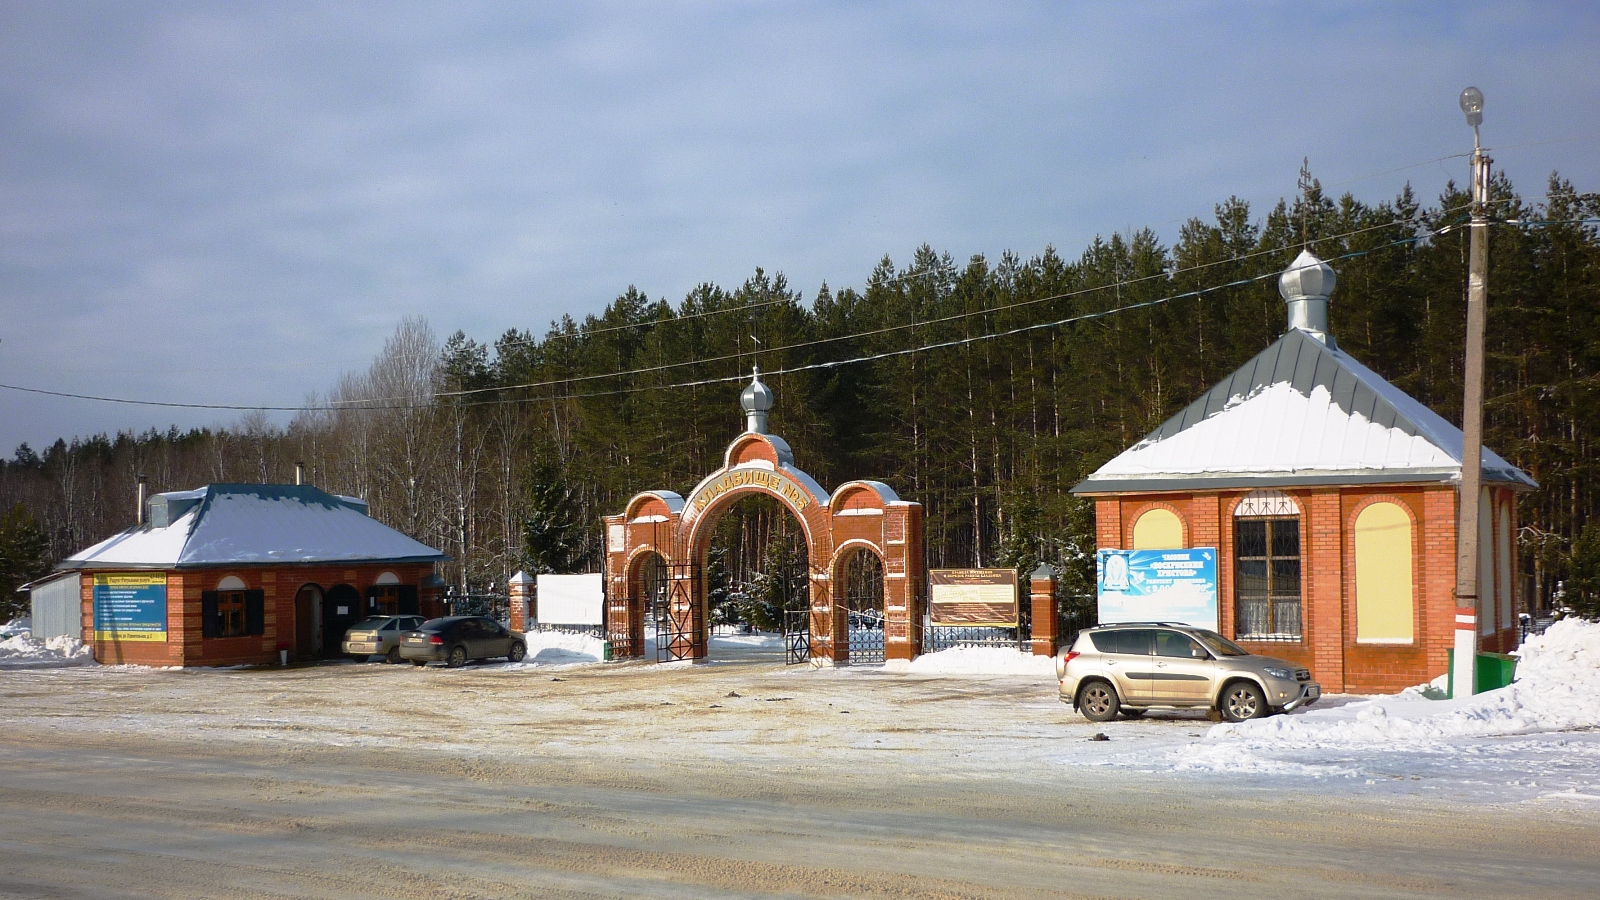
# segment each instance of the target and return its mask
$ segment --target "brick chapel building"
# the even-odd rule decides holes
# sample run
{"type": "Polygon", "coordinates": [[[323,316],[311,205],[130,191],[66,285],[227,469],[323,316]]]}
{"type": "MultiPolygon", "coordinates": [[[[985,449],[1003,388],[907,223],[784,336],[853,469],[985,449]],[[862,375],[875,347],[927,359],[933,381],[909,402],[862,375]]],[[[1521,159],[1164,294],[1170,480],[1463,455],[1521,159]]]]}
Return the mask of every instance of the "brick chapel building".
{"type": "MultiPolygon", "coordinates": [[[[1304,251],[1280,278],[1280,291],[1289,307],[1289,328],[1283,336],[1197,400],[1076,486],[1072,492],[1095,499],[1098,546],[1103,549],[1217,548],[1220,631],[1253,651],[1301,663],[1331,692],[1393,692],[1443,675],[1454,640],[1457,509],[1463,442],[1462,431],[1339,349],[1326,323],[1336,273],[1325,263],[1304,251]]],[[[1485,447],[1479,524],[1479,651],[1507,651],[1517,644],[1516,494],[1538,487],[1528,475],[1485,447]]]]}
{"type": "Polygon", "coordinates": [[[160,493],[140,503],[139,524],[61,561],[58,570],[77,573],[83,638],[99,662],[170,666],[198,666],[277,663],[282,650],[299,659],[339,655],[344,631],[366,616],[382,614],[444,615],[435,565],[447,556],[369,517],[365,501],[331,494],[309,485],[212,484],[195,490],[160,493]]]}

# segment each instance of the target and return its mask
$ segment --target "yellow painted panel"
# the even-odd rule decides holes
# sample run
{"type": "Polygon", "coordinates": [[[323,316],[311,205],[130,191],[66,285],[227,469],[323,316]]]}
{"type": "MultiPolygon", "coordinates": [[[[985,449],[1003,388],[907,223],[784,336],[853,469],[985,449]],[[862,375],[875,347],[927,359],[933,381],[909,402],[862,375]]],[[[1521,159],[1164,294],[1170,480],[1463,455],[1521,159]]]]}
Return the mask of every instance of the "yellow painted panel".
{"type": "Polygon", "coordinates": [[[1378,643],[1410,643],[1414,640],[1413,617],[1414,602],[1412,560],[1412,525],[1409,517],[1401,507],[1392,503],[1375,503],[1365,508],[1356,519],[1354,533],[1357,641],[1378,643]]]}
{"type": "Polygon", "coordinates": [[[1155,508],[1143,513],[1135,523],[1133,533],[1133,550],[1180,549],[1184,547],[1182,523],[1177,515],[1167,509],[1155,508]]]}

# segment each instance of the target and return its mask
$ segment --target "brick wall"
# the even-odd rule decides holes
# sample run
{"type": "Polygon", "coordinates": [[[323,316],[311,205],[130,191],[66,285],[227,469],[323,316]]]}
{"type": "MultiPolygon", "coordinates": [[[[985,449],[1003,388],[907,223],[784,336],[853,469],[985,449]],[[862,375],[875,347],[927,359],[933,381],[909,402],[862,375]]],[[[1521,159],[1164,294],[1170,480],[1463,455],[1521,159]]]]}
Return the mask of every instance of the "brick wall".
{"type": "MultiPolygon", "coordinates": [[[[1454,637],[1456,496],[1453,485],[1411,485],[1407,486],[1358,486],[1285,489],[1300,507],[1303,629],[1301,642],[1243,642],[1250,650],[1305,665],[1328,692],[1391,693],[1444,674],[1454,637]],[[1411,645],[1367,644],[1356,641],[1353,523],[1362,506],[1381,500],[1400,504],[1413,515],[1413,563],[1414,641],[1411,645]]],[[[1096,497],[1096,533],[1100,549],[1131,548],[1132,528],[1139,514],[1158,505],[1178,513],[1189,546],[1217,546],[1220,629],[1225,636],[1235,636],[1232,511],[1247,492],[1239,491],[1113,495],[1096,497]]],[[[1508,650],[1517,644],[1515,622],[1505,624],[1482,640],[1484,650],[1508,650]]],[[[1498,488],[1492,493],[1499,501],[1510,493],[1498,488]]]]}
{"type": "MultiPolygon", "coordinates": [[[[280,645],[292,649],[295,643],[295,596],[301,587],[311,583],[325,590],[339,584],[348,584],[365,597],[366,591],[384,571],[395,574],[401,584],[416,586],[434,572],[433,564],[381,565],[343,565],[219,568],[167,571],[167,640],[163,642],[123,642],[93,639],[93,572],[83,572],[80,582],[84,634],[92,644],[96,661],[105,664],[134,664],[160,666],[200,666],[277,663],[280,645]],[[202,591],[215,590],[219,582],[230,575],[245,581],[246,589],[264,592],[264,634],[229,638],[203,638],[202,591]]],[[[444,611],[435,591],[419,588],[419,602],[423,616],[441,615],[444,611]]]]}

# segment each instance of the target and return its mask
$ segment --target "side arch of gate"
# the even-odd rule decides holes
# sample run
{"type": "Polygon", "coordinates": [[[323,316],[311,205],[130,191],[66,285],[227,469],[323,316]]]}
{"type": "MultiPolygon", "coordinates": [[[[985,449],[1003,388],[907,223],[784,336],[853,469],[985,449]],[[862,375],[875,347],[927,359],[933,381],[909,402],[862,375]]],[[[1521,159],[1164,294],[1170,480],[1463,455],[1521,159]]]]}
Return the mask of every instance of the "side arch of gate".
{"type": "Polygon", "coordinates": [[[886,612],[885,555],[882,547],[871,540],[857,538],[846,541],[837,547],[830,569],[830,580],[834,588],[835,599],[846,617],[843,639],[847,646],[848,658],[855,663],[866,664],[886,662],[886,612]],[[871,566],[861,566],[858,560],[862,553],[871,557],[871,566]],[[858,569],[875,569],[875,579],[869,573],[858,569]]]}

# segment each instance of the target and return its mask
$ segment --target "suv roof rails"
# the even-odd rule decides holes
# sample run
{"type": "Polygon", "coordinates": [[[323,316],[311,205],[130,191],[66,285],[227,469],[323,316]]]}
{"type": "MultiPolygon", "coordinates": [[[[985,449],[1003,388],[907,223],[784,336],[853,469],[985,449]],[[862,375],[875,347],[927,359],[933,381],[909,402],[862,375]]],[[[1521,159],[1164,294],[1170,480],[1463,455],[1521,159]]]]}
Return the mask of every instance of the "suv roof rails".
{"type": "Polygon", "coordinates": [[[1134,622],[1102,623],[1093,627],[1144,626],[1185,627],[1202,627],[1182,623],[1159,621],[1138,621],[1134,622]]]}

